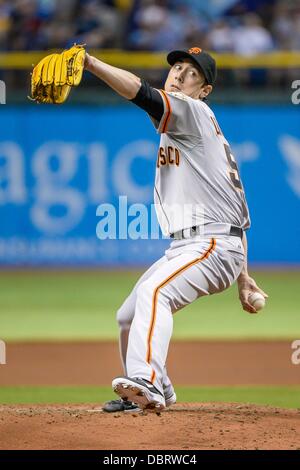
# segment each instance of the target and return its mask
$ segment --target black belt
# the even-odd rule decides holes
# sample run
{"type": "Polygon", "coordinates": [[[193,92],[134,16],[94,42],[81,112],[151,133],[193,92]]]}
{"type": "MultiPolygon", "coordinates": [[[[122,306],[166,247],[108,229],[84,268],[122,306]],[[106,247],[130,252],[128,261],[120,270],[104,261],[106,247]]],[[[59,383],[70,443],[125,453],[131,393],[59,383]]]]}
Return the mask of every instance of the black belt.
{"type": "MultiPolygon", "coordinates": [[[[203,227],[198,226],[194,226],[189,229],[183,229],[170,235],[171,238],[182,239],[186,238],[190,238],[197,235],[201,235],[203,231],[203,227]],[[184,233],[187,230],[188,230],[188,236],[186,237],[184,233]]],[[[241,238],[242,240],[243,236],[243,229],[237,226],[231,225],[230,230],[228,235],[233,236],[237,236],[241,238]]],[[[225,235],[227,234],[223,234],[221,235],[225,235]]]]}
{"type": "Polygon", "coordinates": [[[243,236],[243,229],[237,226],[232,225],[230,228],[230,232],[229,235],[233,236],[237,236],[241,238],[242,240],[243,236]]]}

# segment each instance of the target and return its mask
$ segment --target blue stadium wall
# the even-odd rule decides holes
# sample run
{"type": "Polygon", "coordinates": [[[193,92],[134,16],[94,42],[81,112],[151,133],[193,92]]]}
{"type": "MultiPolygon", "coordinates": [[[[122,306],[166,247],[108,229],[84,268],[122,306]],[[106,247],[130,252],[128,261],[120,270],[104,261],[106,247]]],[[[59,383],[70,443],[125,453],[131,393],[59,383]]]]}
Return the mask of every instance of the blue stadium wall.
{"type": "MultiPolygon", "coordinates": [[[[170,241],[162,239],[149,240],[144,228],[137,239],[127,238],[123,228],[116,225],[115,229],[121,239],[99,239],[96,235],[97,224],[104,219],[96,213],[98,205],[102,205],[98,213],[107,214],[105,208],[115,207],[116,214],[120,211],[126,226],[135,219],[140,203],[151,206],[157,147],[159,139],[148,117],[132,105],[116,107],[52,107],[37,106],[21,107],[0,106],[1,132],[0,155],[0,266],[66,265],[102,266],[128,266],[147,265],[162,255],[170,241]]],[[[251,262],[281,264],[300,263],[300,106],[274,107],[214,106],[217,119],[238,160],[251,214],[252,226],[249,232],[249,258],[251,262]]],[[[148,230],[153,226],[148,219],[148,230]]]]}

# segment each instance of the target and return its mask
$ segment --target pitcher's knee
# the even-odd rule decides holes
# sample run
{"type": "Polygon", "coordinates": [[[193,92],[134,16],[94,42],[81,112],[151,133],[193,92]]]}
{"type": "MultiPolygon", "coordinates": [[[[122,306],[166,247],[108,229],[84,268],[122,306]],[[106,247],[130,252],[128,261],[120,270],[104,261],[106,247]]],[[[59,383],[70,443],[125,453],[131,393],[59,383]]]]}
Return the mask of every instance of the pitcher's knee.
{"type": "Polygon", "coordinates": [[[120,328],[125,328],[129,329],[133,319],[134,315],[134,311],[131,310],[125,307],[127,306],[123,304],[118,310],[116,316],[116,318],[120,328]]]}
{"type": "Polygon", "coordinates": [[[153,294],[154,289],[152,287],[150,282],[148,281],[143,281],[145,282],[141,283],[137,289],[137,300],[140,301],[144,302],[151,301],[153,294]]]}

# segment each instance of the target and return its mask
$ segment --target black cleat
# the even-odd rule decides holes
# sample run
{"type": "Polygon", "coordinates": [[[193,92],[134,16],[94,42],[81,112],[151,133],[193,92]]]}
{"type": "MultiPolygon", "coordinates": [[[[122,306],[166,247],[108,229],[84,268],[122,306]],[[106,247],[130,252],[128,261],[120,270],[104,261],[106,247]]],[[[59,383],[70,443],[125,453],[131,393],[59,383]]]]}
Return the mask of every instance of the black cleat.
{"type": "Polygon", "coordinates": [[[141,408],[137,405],[130,401],[121,399],[116,399],[118,400],[112,400],[107,402],[103,405],[102,410],[109,413],[120,412],[129,412],[127,413],[133,412],[137,413],[142,412],[141,408]]]}

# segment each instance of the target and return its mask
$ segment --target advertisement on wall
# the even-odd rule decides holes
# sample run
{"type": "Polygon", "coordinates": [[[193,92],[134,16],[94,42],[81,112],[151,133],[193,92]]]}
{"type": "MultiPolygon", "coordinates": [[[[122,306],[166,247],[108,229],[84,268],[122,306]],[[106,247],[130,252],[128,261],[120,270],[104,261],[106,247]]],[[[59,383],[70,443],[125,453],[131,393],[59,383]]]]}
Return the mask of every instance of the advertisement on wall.
{"type": "MultiPolygon", "coordinates": [[[[171,241],[163,237],[159,229],[153,204],[153,186],[159,137],[147,116],[133,105],[118,108],[74,107],[59,108],[41,107],[19,108],[7,107],[1,109],[0,174],[0,265],[7,266],[39,265],[130,266],[147,265],[162,255],[171,241]]],[[[241,107],[217,106],[214,111],[224,134],[229,141],[239,166],[251,214],[252,226],[249,232],[249,260],[256,263],[279,264],[300,263],[300,224],[299,220],[300,200],[300,112],[292,107],[241,107]]]]}

